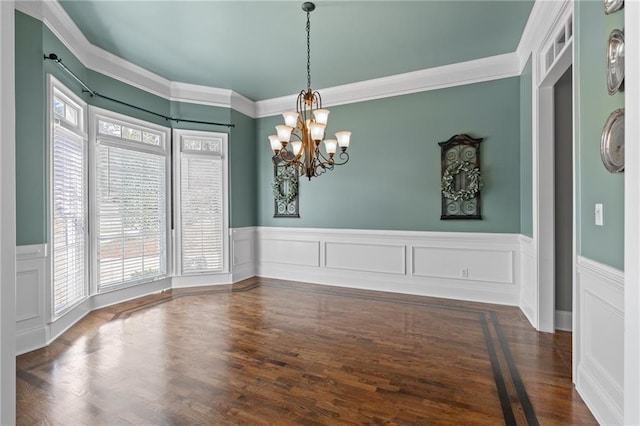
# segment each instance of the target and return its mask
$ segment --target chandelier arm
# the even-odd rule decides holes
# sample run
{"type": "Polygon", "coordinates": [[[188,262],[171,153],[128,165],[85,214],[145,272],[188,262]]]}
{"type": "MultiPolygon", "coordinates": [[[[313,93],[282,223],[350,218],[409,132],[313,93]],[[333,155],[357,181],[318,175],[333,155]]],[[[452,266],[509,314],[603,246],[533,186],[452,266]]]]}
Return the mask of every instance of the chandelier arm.
{"type": "Polygon", "coordinates": [[[318,91],[314,91],[313,93],[314,99],[316,102],[317,109],[322,109],[322,100],[321,95],[318,91]]]}
{"type": "MultiPolygon", "coordinates": [[[[323,174],[328,170],[331,170],[322,164],[318,164],[313,170],[313,176],[315,177],[319,176],[323,174]]],[[[310,176],[309,179],[311,178],[310,176]]]]}
{"type": "Polygon", "coordinates": [[[342,165],[346,164],[349,160],[349,156],[348,152],[344,151],[338,154],[338,158],[344,161],[340,162],[336,161],[334,156],[333,164],[338,165],[342,165]]]}
{"type": "Polygon", "coordinates": [[[319,147],[316,147],[315,151],[316,153],[316,157],[320,160],[319,162],[327,164],[331,163],[334,161],[330,158],[328,158],[320,151],[319,147]]]}

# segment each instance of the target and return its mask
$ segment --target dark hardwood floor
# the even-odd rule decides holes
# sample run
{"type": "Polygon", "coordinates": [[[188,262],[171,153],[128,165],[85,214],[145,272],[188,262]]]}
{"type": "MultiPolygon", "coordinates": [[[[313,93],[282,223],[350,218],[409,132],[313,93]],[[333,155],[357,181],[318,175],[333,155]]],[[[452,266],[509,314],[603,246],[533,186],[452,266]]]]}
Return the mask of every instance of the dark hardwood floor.
{"type": "Polygon", "coordinates": [[[554,334],[536,333],[518,308],[254,278],[232,286],[176,290],[131,301],[91,313],[47,347],[17,358],[17,420],[20,425],[212,424],[597,424],[571,384],[571,334],[561,332],[554,334]]]}

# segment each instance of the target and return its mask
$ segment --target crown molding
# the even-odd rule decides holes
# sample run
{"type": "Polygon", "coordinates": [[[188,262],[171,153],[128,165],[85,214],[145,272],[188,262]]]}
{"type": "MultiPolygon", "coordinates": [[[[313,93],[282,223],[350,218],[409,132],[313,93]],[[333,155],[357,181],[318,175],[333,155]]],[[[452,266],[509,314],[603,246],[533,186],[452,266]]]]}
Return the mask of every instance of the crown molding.
{"type": "Polygon", "coordinates": [[[230,104],[231,108],[251,118],[256,118],[256,107],[254,101],[236,92],[232,91],[230,104]]]}
{"type": "Polygon", "coordinates": [[[246,98],[228,89],[223,89],[171,81],[134,64],[90,43],[59,3],[55,0],[17,0],[16,9],[33,17],[43,22],[85,67],[160,97],[173,101],[192,103],[229,108],[233,106],[233,99],[241,112],[251,114],[253,106],[247,107],[246,98]]]}
{"type": "MultiPolygon", "coordinates": [[[[516,76],[520,75],[519,66],[519,59],[515,53],[510,53],[490,57],[385,77],[321,89],[323,100],[323,106],[335,106],[439,89],[456,86],[493,80],[516,76]]],[[[290,109],[296,103],[297,94],[256,102],[256,118],[275,115],[290,109]]]]}
{"type": "Polygon", "coordinates": [[[573,0],[535,0],[533,7],[517,48],[516,53],[519,59],[519,68],[521,73],[525,67],[531,53],[540,48],[544,41],[548,36],[549,31],[555,27],[555,23],[561,13],[560,11],[567,8],[572,4],[573,0]],[[557,17],[551,22],[548,17],[557,17]]]}
{"type": "MultiPolygon", "coordinates": [[[[91,44],[67,14],[57,0],[18,0],[15,4],[16,9],[43,22],[85,67],[160,97],[173,101],[231,108],[253,118],[276,115],[291,108],[295,103],[297,94],[255,102],[231,90],[171,81],[91,44]]],[[[544,18],[568,1],[546,1],[536,0],[516,52],[374,79],[321,89],[324,106],[333,106],[360,102],[511,77],[520,75],[531,51],[544,39],[549,25],[544,18]]]]}

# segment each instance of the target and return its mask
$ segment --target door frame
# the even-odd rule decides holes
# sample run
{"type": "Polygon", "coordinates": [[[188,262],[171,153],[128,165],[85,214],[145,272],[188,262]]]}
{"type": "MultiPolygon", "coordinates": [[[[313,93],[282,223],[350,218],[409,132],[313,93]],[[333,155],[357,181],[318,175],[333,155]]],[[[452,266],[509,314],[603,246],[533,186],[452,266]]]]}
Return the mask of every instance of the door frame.
{"type": "MultiPolygon", "coordinates": [[[[563,3],[543,41],[532,53],[533,75],[532,111],[533,115],[533,150],[532,154],[533,168],[532,188],[533,232],[535,259],[535,281],[537,299],[535,302],[533,324],[539,331],[555,333],[555,241],[554,163],[555,131],[554,120],[554,85],[574,62],[573,29],[574,2],[570,0],[563,3]]],[[[572,144],[573,148],[573,265],[572,282],[576,282],[576,248],[577,232],[576,198],[578,182],[575,165],[578,158],[575,127],[575,108],[574,108],[572,124],[574,131],[572,144]]],[[[576,79],[574,67],[572,76],[574,88],[576,79]]],[[[576,90],[572,102],[576,104],[576,90]]],[[[574,309],[573,327],[576,326],[574,309]]]]}

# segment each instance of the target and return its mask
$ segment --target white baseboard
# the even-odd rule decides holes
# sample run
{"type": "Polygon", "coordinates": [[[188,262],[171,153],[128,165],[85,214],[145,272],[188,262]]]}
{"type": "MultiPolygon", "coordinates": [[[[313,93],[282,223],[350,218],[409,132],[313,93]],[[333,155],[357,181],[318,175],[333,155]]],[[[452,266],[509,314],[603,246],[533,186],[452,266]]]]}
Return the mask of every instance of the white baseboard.
{"type": "Polygon", "coordinates": [[[199,287],[230,284],[232,281],[232,273],[222,273],[220,274],[210,274],[188,275],[172,277],[170,287],[176,289],[180,288],[199,287]]]}
{"type": "Polygon", "coordinates": [[[572,332],[572,312],[568,311],[556,310],[555,313],[555,326],[556,330],[567,331],[572,332]]]}
{"type": "Polygon", "coordinates": [[[607,394],[606,390],[602,387],[597,379],[593,377],[589,370],[582,366],[578,366],[578,375],[576,389],[600,425],[620,425],[624,424],[624,413],[616,401],[607,394]]]}
{"type": "Polygon", "coordinates": [[[16,355],[19,355],[39,349],[48,344],[47,331],[45,327],[41,326],[37,326],[29,329],[24,329],[16,332],[16,355]]]}

